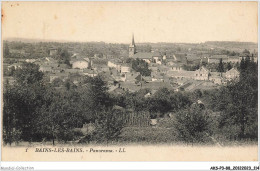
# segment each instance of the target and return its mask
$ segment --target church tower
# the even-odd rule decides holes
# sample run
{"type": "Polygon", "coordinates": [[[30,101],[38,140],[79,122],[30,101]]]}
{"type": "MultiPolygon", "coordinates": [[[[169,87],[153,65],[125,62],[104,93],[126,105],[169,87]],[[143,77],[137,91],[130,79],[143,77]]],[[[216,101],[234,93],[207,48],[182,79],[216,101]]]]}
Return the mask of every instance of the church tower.
{"type": "Polygon", "coordinates": [[[134,35],[132,35],[132,41],[130,45],[129,46],[129,57],[133,57],[136,52],[136,48],[134,40],[134,35]]]}

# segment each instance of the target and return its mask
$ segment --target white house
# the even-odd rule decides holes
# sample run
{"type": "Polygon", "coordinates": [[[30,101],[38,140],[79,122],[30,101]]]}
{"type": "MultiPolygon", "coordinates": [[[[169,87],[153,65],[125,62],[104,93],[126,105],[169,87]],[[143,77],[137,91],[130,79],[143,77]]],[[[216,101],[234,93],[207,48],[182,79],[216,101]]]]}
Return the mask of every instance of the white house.
{"type": "Polygon", "coordinates": [[[72,64],[72,68],[84,69],[88,68],[89,64],[90,63],[84,60],[79,60],[81,61],[77,61],[73,63],[72,64]]]}
{"type": "Polygon", "coordinates": [[[121,73],[126,73],[130,72],[130,67],[125,65],[121,65],[120,68],[121,73]]]}
{"type": "Polygon", "coordinates": [[[230,69],[230,70],[226,72],[226,78],[229,80],[231,80],[239,77],[240,74],[238,70],[234,68],[230,69]]]}
{"type": "Polygon", "coordinates": [[[194,79],[199,80],[209,80],[209,70],[202,66],[202,67],[194,72],[194,79]]]}

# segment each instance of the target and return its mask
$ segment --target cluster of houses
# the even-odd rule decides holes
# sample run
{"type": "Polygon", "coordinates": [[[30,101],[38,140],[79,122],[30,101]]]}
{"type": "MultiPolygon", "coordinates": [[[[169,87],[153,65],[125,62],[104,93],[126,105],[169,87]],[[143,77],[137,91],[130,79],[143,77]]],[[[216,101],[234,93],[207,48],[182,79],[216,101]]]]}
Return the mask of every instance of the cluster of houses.
{"type": "MultiPolygon", "coordinates": [[[[141,59],[148,63],[148,67],[151,71],[151,76],[143,76],[138,72],[134,71],[132,68],[131,63],[127,63],[125,59],[114,58],[99,60],[96,58],[83,57],[76,54],[71,55],[70,65],[60,63],[52,57],[47,57],[40,59],[29,59],[25,61],[37,64],[40,66],[40,71],[44,72],[49,77],[49,81],[52,82],[56,79],[64,81],[70,77],[75,84],[80,82],[85,76],[95,77],[99,74],[103,76],[104,80],[108,83],[109,90],[110,92],[121,93],[125,91],[137,91],[143,88],[149,88],[153,91],[156,91],[161,88],[164,87],[178,91],[182,88],[184,90],[193,90],[197,88],[202,88],[201,84],[206,83],[207,87],[224,84],[239,77],[239,72],[235,67],[226,72],[221,73],[219,72],[212,72],[205,67],[201,67],[194,71],[187,71],[184,67],[188,62],[187,55],[179,53],[174,54],[160,53],[156,51],[148,52],[137,52],[134,40],[132,36],[132,41],[129,47],[129,58],[136,59],[141,59]]],[[[202,57],[200,62],[215,63],[219,63],[220,59],[224,62],[238,63],[242,60],[243,56],[214,55],[209,57],[202,57]]],[[[13,64],[8,66],[8,69],[12,68],[16,69],[22,66],[18,63],[13,64]]],[[[50,48],[50,56],[54,56],[57,52],[57,48],[50,48]]],[[[257,62],[257,57],[253,59],[257,62]]]]}
{"type": "MultiPolygon", "coordinates": [[[[92,77],[97,76],[98,73],[95,68],[92,67],[92,61],[88,58],[84,58],[78,57],[75,55],[70,59],[72,59],[70,62],[71,66],[64,64],[59,63],[58,61],[51,57],[46,57],[41,59],[33,60],[26,60],[22,62],[12,64],[7,67],[8,70],[21,68],[23,62],[28,62],[33,63],[37,65],[39,65],[39,70],[45,73],[45,74],[49,79],[50,82],[52,82],[56,79],[59,79],[63,81],[67,80],[70,76],[74,75],[78,75],[83,77],[86,76],[90,76],[92,77]]],[[[78,83],[77,82],[82,79],[79,77],[71,77],[73,78],[77,78],[79,79],[74,79],[74,83],[78,83]]],[[[6,77],[8,80],[14,82],[12,77],[6,77]]]]}
{"type": "MultiPolygon", "coordinates": [[[[195,71],[186,71],[183,66],[187,63],[187,57],[181,54],[169,55],[165,53],[161,54],[158,52],[136,52],[136,47],[133,36],[131,43],[129,47],[129,57],[135,59],[141,59],[148,63],[149,68],[151,71],[151,76],[145,77],[140,74],[132,69],[130,65],[119,59],[112,59],[108,61],[108,67],[117,71],[117,73],[111,75],[117,75],[117,77],[114,77],[119,84],[111,86],[111,91],[116,91],[120,92],[123,90],[136,91],[142,88],[149,88],[154,91],[155,91],[162,87],[166,87],[178,91],[180,87],[184,87],[188,89],[188,87],[196,87],[196,82],[209,82],[213,84],[206,84],[209,85],[221,85],[226,83],[231,80],[237,79],[239,76],[239,71],[235,68],[233,68],[228,71],[223,73],[217,72],[212,72],[203,66],[195,71]]],[[[228,61],[233,63],[240,62],[242,58],[236,57],[236,61],[233,59],[234,57],[230,57],[224,58],[225,56],[213,56],[206,59],[211,63],[219,63],[219,60],[223,57],[223,63],[228,61]]],[[[196,88],[200,88],[199,86],[196,88]]]]}
{"type": "Polygon", "coordinates": [[[91,67],[91,63],[90,59],[86,58],[77,58],[75,55],[70,62],[71,66],[70,66],[66,64],[61,64],[56,60],[50,57],[46,57],[45,59],[39,60],[33,63],[40,65],[40,69],[39,70],[49,75],[49,79],[51,83],[52,82],[56,79],[60,79],[63,81],[64,81],[69,78],[69,76],[74,74],[78,74],[82,76],[92,76],[92,77],[97,75],[97,72],[93,69],[91,67]]]}

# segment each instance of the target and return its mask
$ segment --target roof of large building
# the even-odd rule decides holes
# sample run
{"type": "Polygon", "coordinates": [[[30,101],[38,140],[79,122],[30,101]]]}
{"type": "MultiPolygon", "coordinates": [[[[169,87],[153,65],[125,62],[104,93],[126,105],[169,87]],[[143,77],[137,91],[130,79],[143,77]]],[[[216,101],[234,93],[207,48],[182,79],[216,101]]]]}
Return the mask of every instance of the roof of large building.
{"type": "Polygon", "coordinates": [[[134,54],[133,58],[146,59],[152,59],[153,55],[152,53],[146,52],[141,52],[134,54]]]}
{"type": "Polygon", "coordinates": [[[161,57],[162,56],[160,52],[156,51],[152,53],[152,56],[155,57],[161,57]]]}
{"type": "Polygon", "coordinates": [[[235,73],[239,74],[239,71],[235,68],[234,68],[230,69],[230,70],[226,72],[226,74],[235,73]]]}
{"type": "Polygon", "coordinates": [[[142,88],[148,88],[152,90],[157,90],[161,88],[165,88],[172,89],[173,88],[170,83],[166,82],[150,82],[145,84],[144,85],[143,83],[142,88]]]}
{"type": "Polygon", "coordinates": [[[162,55],[158,52],[152,52],[154,53],[150,52],[139,52],[135,54],[134,54],[133,58],[146,59],[152,59],[154,57],[161,57],[162,55]]]}
{"type": "Polygon", "coordinates": [[[195,71],[196,72],[208,72],[209,74],[209,70],[203,66],[202,67],[195,71]]]}
{"type": "Polygon", "coordinates": [[[195,71],[168,71],[167,75],[173,77],[193,77],[195,73],[195,71]]]}

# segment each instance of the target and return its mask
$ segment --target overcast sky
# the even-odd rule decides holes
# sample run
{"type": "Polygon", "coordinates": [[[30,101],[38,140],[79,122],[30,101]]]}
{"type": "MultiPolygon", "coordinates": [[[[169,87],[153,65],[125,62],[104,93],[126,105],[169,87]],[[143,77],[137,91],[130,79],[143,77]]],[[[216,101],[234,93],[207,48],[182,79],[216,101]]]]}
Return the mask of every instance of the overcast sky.
{"type": "Polygon", "coordinates": [[[257,42],[258,38],[257,33],[257,2],[15,2],[3,2],[2,7],[2,34],[3,38],[21,38],[55,40],[80,41],[100,41],[116,43],[130,43],[132,32],[135,36],[136,43],[147,42],[184,42],[189,43],[211,41],[236,41],[257,42]]]}

